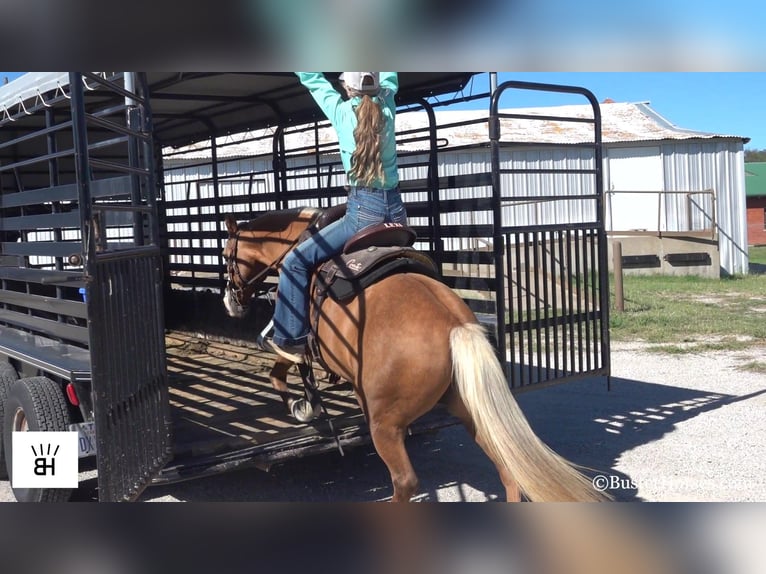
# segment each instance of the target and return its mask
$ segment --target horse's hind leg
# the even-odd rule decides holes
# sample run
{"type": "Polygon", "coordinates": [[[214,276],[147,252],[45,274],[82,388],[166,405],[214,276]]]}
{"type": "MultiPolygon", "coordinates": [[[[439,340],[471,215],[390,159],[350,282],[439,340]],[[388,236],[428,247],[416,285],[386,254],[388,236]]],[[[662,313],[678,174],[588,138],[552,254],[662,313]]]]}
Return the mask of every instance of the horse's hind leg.
{"type": "Polygon", "coordinates": [[[391,476],[393,491],[392,502],[408,502],[416,492],[418,487],[418,480],[405,447],[404,439],[406,429],[392,425],[371,421],[370,427],[372,439],[377,452],[386,465],[391,476]]]}
{"type": "Polygon", "coordinates": [[[511,474],[500,461],[496,460],[496,458],[477,435],[473,420],[465,405],[462,400],[454,389],[450,388],[444,398],[448,411],[462,422],[468,432],[496,467],[506,491],[506,500],[509,502],[519,502],[521,499],[521,494],[517,483],[511,474]]]}

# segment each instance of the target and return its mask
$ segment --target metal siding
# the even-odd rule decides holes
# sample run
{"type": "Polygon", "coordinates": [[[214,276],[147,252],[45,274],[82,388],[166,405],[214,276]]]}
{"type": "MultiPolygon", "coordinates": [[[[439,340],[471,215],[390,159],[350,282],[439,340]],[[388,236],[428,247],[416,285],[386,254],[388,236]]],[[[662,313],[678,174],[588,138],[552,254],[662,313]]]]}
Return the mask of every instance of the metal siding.
{"type": "Polygon", "coordinates": [[[666,229],[659,214],[663,188],[665,187],[660,146],[619,147],[608,150],[609,174],[604,186],[608,189],[606,196],[606,211],[607,231],[625,231],[644,230],[652,232],[666,229]]]}
{"type": "MultiPolygon", "coordinates": [[[[744,168],[744,154],[741,141],[719,139],[701,142],[675,142],[662,144],[665,190],[699,192],[709,189],[716,190],[715,216],[718,226],[721,268],[728,274],[747,273],[747,251],[744,168]]],[[[552,223],[582,223],[596,220],[595,201],[562,201],[503,207],[503,225],[536,225],[552,223]]],[[[501,176],[503,188],[513,190],[513,195],[532,195],[542,197],[553,195],[584,195],[594,193],[591,176],[571,174],[505,174],[501,176]]],[[[503,169],[594,169],[592,153],[588,149],[546,148],[502,152],[501,159],[503,169]]],[[[714,206],[711,195],[694,193],[690,211],[686,195],[666,194],[662,196],[661,230],[672,231],[700,230],[709,228],[714,206]]],[[[489,153],[484,150],[469,153],[444,151],[440,155],[440,176],[489,171],[489,153]]],[[[491,223],[491,212],[442,214],[443,223],[464,225],[491,223]]],[[[488,188],[466,188],[457,190],[441,190],[442,198],[484,197],[490,193],[488,188]]],[[[425,167],[417,173],[406,172],[407,177],[425,177],[425,167]]]]}
{"type": "MultiPolygon", "coordinates": [[[[719,228],[721,267],[728,273],[747,273],[747,252],[744,169],[744,156],[741,140],[716,139],[701,141],[676,141],[662,144],[665,190],[698,192],[708,189],[716,190],[715,212],[719,228]]],[[[502,210],[503,225],[573,224],[596,221],[596,201],[559,200],[551,202],[505,205],[502,210]]],[[[529,148],[501,151],[501,169],[594,169],[593,152],[586,148],[529,148]]],[[[585,195],[594,193],[592,177],[585,174],[501,174],[502,189],[512,190],[511,195],[530,195],[541,197],[556,195],[585,195]]],[[[687,195],[666,194],[662,198],[663,210],[659,226],[662,231],[702,230],[709,228],[714,206],[710,195],[696,193],[690,210],[687,195]]],[[[490,171],[489,150],[478,149],[456,151],[444,150],[439,153],[438,168],[440,177],[490,171]]],[[[270,159],[253,158],[220,163],[221,177],[253,171],[263,174],[271,169],[270,159]]],[[[305,176],[288,180],[288,191],[315,187],[314,160],[288,159],[288,166],[293,175],[301,175],[300,167],[305,165],[305,176]]],[[[480,225],[492,223],[492,213],[480,212],[441,212],[441,223],[447,225],[480,225]]],[[[425,163],[426,155],[405,155],[400,160],[400,176],[402,180],[426,179],[427,166],[412,164],[425,163]]],[[[487,186],[440,190],[441,200],[483,197],[491,196],[491,189],[487,186]]],[[[468,249],[478,247],[479,240],[462,238],[446,238],[444,248],[449,249],[468,249]]],[[[202,167],[170,173],[168,181],[204,176],[202,167]]],[[[405,201],[422,202],[428,200],[425,191],[406,194],[405,201]]],[[[332,187],[346,183],[342,172],[336,171],[331,178],[332,187]]],[[[273,179],[266,175],[262,192],[273,192],[273,179]]],[[[307,204],[304,199],[287,200],[290,207],[307,204]]],[[[412,218],[413,225],[427,225],[427,218],[412,218]]],[[[321,186],[327,186],[327,168],[324,169],[321,186]]],[[[334,156],[323,156],[322,163],[332,160],[334,156]]],[[[604,168],[608,178],[608,159],[604,168]]],[[[170,228],[183,227],[181,223],[170,228]]],[[[647,144],[656,147],[655,141],[647,144]]]]}
{"type": "MultiPolygon", "coordinates": [[[[535,150],[523,150],[501,153],[501,168],[519,170],[556,170],[560,173],[502,174],[501,179],[502,188],[512,190],[511,196],[532,196],[542,198],[569,196],[575,197],[595,193],[593,186],[593,176],[588,174],[563,173],[564,170],[586,170],[595,168],[593,155],[590,150],[577,148],[546,148],[535,150]]],[[[595,200],[578,199],[560,199],[553,201],[526,203],[503,207],[503,226],[513,226],[584,223],[597,221],[595,200]]]]}
{"type": "MultiPolygon", "coordinates": [[[[665,176],[665,189],[671,191],[697,191],[711,189],[715,191],[715,218],[718,230],[721,269],[730,274],[748,273],[746,210],[745,205],[744,153],[741,141],[719,139],[714,141],[694,142],[675,142],[662,145],[665,176]]],[[[687,229],[688,220],[685,196],[677,195],[673,201],[669,195],[666,199],[666,214],[669,230],[687,229]]],[[[695,206],[691,223],[692,230],[710,227],[710,220],[713,216],[713,202],[711,196],[695,196],[695,202],[705,213],[695,206]]]]}
{"type": "MultiPolygon", "coordinates": [[[[469,151],[443,152],[439,154],[439,176],[444,177],[486,172],[490,171],[490,160],[488,151],[484,150],[469,151]]],[[[467,211],[465,212],[441,212],[441,221],[442,225],[484,225],[492,223],[492,211],[467,211]]],[[[491,186],[475,186],[455,189],[440,189],[440,197],[444,200],[491,197],[491,186]]],[[[444,246],[445,250],[470,250],[486,248],[489,238],[444,238],[444,246]]],[[[421,168],[424,178],[426,173],[426,168],[421,168]]]]}
{"type": "MultiPolygon", "coordinates": [[[[502,208],[503,225],[516,226],[538,225],[552,223],[575,223],[594,222],[597,218],[595,201],[571,200],[563,199],[549,202],[522,202],[517,205],[508,204],[502,208]]],[[[561,173],[540,174],[502,174],[501,181],[503,188],[511,191],[509,197],[524,195],[544,198],[554,196],[581,196],[595,193],[592,176],[585,174],[561,173]]],[[[592,151],[578,148],[547,148],[504,151],[501,155],[501,169],[522,170],[526,169],[577,170],[595,169],[592,151]]],[[[490,172],[490,159],[488,150],[471,151],[442,151],[439,156],[439,177],[486,172],[490,172]]],[[[471,212],[442,213],[442,223],[448,225],[492,225],[492,213],[488,211],[471,212]]],[[[491,187],[486,186],[439,190],[442,200],[487,197],[491,196],[491,187]]],[[[402,179],[426,178],[427,171],[425,167],[408,167],[405,163],[400,170],[402,179]]],[[[447,248],[455,248],[467,240],[448,240],[447,248]]],[[[425,193],[411,195],[411,200],[426,201],[425,193]]],[[[409,160],[413,162],[424,158],[419,157],[409,160]]]]}
{"type": "MultiPolygon", "coordinates": [[[[578,199],[562,200],[539,203],[524,202],[517,205],[507,205],[502,208],[503,226],[523,226],[556,223],[561,224],[593,222],[597,220],[596,202],[578,199]]],[[[548,174],[504,174],[500,177],[503,189],[512,190],[508,197],[527,195],[544,198],[555,195],[578,196],[595,193],[592,174],[552,173],[548,174]]],[[[561,148],[505,150],[501,153],[501,169],[523,170],[528,169],[585,170],[595,168],[593,153],[586,148],[561,148]]],[[[477,150],[443,151],[439,154],[439,177],[490,172],[490,152],[484,149],[477,150]]],[[[445,225],[492,225],[492,211],[474,211],[470,212],[441,212],[441,223],[445,225]]],[[[491,197],[491,186],[440,189],[441,200],[491,197]]],[[[411,165],[425,160],[425,156],[408,156],[400,162],[400,176],[402,180],[423,179],[427,177],[427,167],[411,165]]],[[[463,249],[477,247],[480,240],[463,238],[446,238],[445,249],[463,249]]],[[[424,191],[408,194],[409,201],[427,201],[427,195],[424,191]]],[[[412,223],[416,225],[427,225],[426,218],[414,218],[412,223]]]]}

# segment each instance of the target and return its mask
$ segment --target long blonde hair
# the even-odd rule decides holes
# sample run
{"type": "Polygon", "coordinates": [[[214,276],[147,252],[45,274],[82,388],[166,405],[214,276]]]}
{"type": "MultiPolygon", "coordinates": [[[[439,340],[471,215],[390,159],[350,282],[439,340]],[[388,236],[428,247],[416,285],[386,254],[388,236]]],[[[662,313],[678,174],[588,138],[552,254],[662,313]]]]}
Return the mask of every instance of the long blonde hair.
{"type": "Polygon", "coordinates": [[[362,186],[370,186],[377,181],[383,182],[384,176],[381,152],[381,139],[385,124],[385,118],[379,104],[368,95],[364,95],[359,105],[356,109],[357,125],[354,131],[354,137],[356,144],[356,148],[352,155],[350,174],[356,179],[358,184],[362,186]]]}

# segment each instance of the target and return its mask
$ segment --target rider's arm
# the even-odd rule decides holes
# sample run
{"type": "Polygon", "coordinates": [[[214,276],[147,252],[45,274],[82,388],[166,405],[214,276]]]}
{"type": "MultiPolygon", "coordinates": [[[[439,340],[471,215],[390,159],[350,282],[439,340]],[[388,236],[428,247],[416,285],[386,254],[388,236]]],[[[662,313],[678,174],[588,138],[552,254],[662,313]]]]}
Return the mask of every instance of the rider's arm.
{"type": "Polygon", "coordinates": [[[325,115],[333,125],[337,125],[340,105],[343,101],[342,97],[321,72],[295,72],[300,81],[309,91],[325,115]]]}
{"type": "Polygon", "coordinates": [[[399,85],[398,82],[398,72],[380,72],[379,81],[381,88],[388,89],[392,91],[395,95],[397,93],[399,85]]]}

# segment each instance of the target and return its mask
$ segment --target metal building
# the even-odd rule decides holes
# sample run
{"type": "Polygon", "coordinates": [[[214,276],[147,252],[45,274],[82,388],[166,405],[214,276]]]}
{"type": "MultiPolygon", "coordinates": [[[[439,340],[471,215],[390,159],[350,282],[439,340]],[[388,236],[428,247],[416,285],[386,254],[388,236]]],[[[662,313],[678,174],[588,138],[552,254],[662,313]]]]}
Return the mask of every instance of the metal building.
{"type": "MultiPolygon", "coordinates": [[[[616,103],[609,101],[601,104],[602,120],[606,228],[611,237],[642,237],[709,238],[721,269],[709,269],[713,275],[746,273],[748,269],[744,165],[745,137],[701,132],[676,127],[650,107],[649,103],[616,103]]],[[[540,197],[560,195],[586,196],[593,193],[593,178],[575,173],[593,168],[594,159],[592,149],[576,145],[593,140],[588,125],[556,121],[557,116],[593,118],[590,105],[568,105],[555,107],[503,110],[501,162],[503,188],[512,189],[515,197],[530,197],[530,202],[517,201],[502,207],[503,225],[544,225],[556,222],[578,223],[594,219],[595,202],[571,201],[539,202],[540,197]],[[529,120],[521,116],[539,116],[540,120],[529,120]]],[[[440,177],[450,177],[490,171],[487,110],[465,111],[436,111],[440,177]]],[[[253,193],[271,191],[272,182],[267,178],[236,182],[236,175],[268,171],[271,166],[271,142],[266,133],[249,133],[224,142],[218,150],[220,178],[233,180],[221,188],[237,195],[243,185],[251,185],[253,193]]],[[[406,133],[419,133],[429,122],[425,111],[398,115],[398,130],[405,135],[400,139],[401,171],[404,179],[426,178],[427,164],[424,149],[429,146],[419,137],[408,139],[406,133]]],[[[166,164],[166,183],[188,180],[190,175],[199,178],[208,167],[209,147],[171,151],[166,164]]],[[[326,154],[307,166],[317,188],[343,185],[343,177],[333,154],[326,154]],[[324,165],[323,177],[316,178],[315,166],[324,165]]],[[[443,225],[484,225],[492,221],[491,211],[442,214],[443,225]]],[[[330,150],[334,138],[332,130],[319,128],[318,132],[293,133],[289,136],[309,149],[317,139],[330,150]]],[[[442,199],[488,196],[491,192],[489,182],[484,185],[442,190],[442,199]]],[[[290,180],[287,189],[305,189],[306,181],[290,180]]],[[[481,237],[472,245],[453,246],[463,248],[489,248],[481,237]]],[[[167,186],[168,193],[195,193],[182,187],[167,186]]],[[[686,263],[693,273],[702,269],[686,263]]],[[[196,193],[210,193],[201,188],[196,193]]],[[[302,203],[298,197],[291,204],[302,203]]]]}

